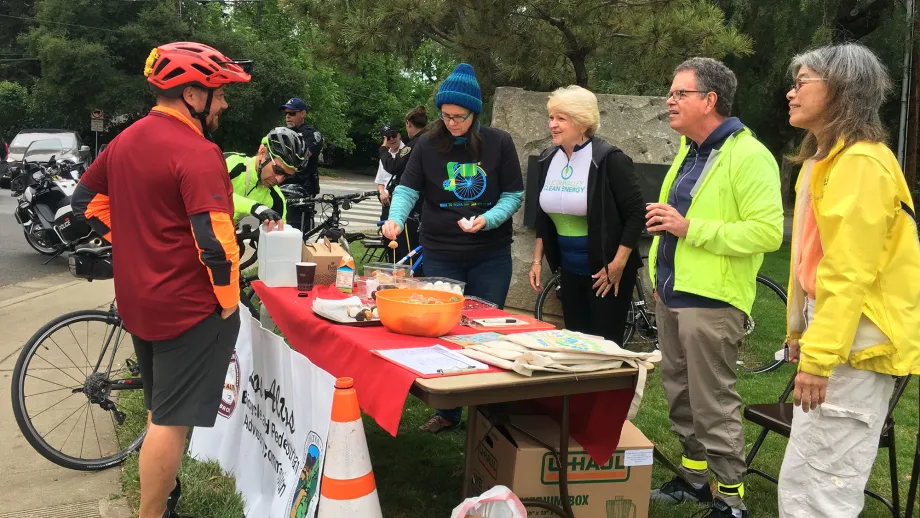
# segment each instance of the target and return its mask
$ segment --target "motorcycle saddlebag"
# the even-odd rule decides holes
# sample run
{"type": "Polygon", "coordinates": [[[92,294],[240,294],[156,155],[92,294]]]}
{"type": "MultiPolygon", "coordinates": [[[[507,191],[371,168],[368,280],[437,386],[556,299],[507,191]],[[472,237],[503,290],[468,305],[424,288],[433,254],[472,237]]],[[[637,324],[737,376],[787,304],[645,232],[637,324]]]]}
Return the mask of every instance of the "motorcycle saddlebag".
{"type": "Polygon", "coordinates": [[[57,230],[62,240],[66,243],[75,243],[89,236],[93,232],[90,226],[83,221],[77,220],[73,215],[72,210],[69,205],[59,209],[54,222],[54,226],[57,230]]]}

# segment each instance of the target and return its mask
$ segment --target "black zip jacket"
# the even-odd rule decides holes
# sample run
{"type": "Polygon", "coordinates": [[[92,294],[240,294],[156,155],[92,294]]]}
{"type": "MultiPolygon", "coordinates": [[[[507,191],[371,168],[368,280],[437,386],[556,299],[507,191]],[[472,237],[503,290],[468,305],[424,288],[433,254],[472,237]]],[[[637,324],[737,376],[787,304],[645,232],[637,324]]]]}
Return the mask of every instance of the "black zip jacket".
{"type": "MultiPolygon", "coordinates": [[[[598,136],[592,138],[592,162],[589,172],[587,192],[588,260],[592,272],[598,272],[612,261],[621,245],[633,249],[628,259],[624,272],[633,272],[643,265],[636,244],[645,225],[645,207],[637,175],[630,157],[598,136]]],[[[536,236],[543,239],[545,257],[553,271],[560,267],[561,257],[556,228],[550,217],[539,206],[539,197],[545,183],[552,157],[558,152],[565,152],[560,147],[552,147],[545,150],[539,158],[540,174],[537,191],[527,194],[537,199],[536,236]]]]}
{"type": "Polygon", "coordinates": [[[421,136],[427,132],[427,128],[422,128],[412,139],[405,143],[404,147],[398,151],[395,157],[390,154],[389,149],[385,146],[379,147],[379,157],[385,170],[392,176],[386,186],[387,191],[392,195],[395,189],[399,184],[399,180],[405,169],[410,157],[412,150],[416,145],[421,136]]]}
{"type": "MultiPolygon", "coordinates": [[[[406,142],[404,147],[398,151],[395,157],[389,153],[389,149],[385,146],[379,147],[379,157],[385,170],[392,175],[385,188],[392,198],[392,196],[408,163],[413,149],[416,145],[421,137],[427,132],[428,128],[422,128],[413,138],[406,142]]],[[[423,199],[420,196],[409,215],[418,217],[422,212],[423,199]]]]}

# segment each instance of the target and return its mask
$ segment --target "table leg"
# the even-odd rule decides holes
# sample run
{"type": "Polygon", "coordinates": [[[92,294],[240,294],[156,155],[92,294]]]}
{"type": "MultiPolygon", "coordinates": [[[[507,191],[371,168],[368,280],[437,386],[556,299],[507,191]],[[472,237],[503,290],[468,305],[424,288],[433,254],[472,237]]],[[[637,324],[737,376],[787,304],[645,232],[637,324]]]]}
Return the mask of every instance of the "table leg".
{"type": "Polygon", "coordinates": [[[574,518],[574,514],[569,497],[569,492],[567,476],[568,476],[568,466],[567,464],[569,445],[570,407],[570,400],[569,396],[563,396],[562,401],[562,409],[560,437],[560,455],[562,463],[560,466],[560,495],[562,502],[562,507],[568,518],[574,518]]]}
{"type": "Polygon", "coordinates": [[[656,460],[666,468],[671,471],[676,475],[680,475],[679,471],[676,465],[672,462],[659,451],[656,446],[653,450],[653,455],[655,460],[656,460]]]}
{"type": "Polygon", "coordinates": [[[562,396],[562,413],[560,427],[560,449],[556,459],[559,466],[560,477],[559,482],[560,496],[562,507],[556,506],[539,500],[531,499],[525,499],[520,501],[527,507],[535,507],[548,510],[561,517],[566,518],[575,518],[569,497],[568,483],[567,479],[568,473],[568,467],[567,463],[568,457],[570,414],[569,409],[570,403],[569,396],[562,396]]]}
{"type": "Polygon", "coordinates": [[[472,494],[472,476],[474,459],[476,458],[476,443],[475,438],[478,415],[478,408],[475,406],[468,406],[468,412],[467,433],[466,442],[465,461],[464,478],[462,488],[463,499],[478,496],[472,494]]]}

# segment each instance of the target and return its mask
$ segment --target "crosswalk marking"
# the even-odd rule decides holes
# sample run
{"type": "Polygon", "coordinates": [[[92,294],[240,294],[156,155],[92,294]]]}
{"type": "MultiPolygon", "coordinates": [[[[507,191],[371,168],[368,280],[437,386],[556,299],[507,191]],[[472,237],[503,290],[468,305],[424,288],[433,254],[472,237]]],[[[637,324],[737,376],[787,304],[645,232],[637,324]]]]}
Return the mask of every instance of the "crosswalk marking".
{"type": "MultiPolygon", "coordinates": [[[[372,230],[376,231],[378,222],[380,221],[381,209],[381,205],[377,199],[368,199],[354,205],[348,210],[341,210],[341,220],[348,231],[353,232],[367,230],[372,230]]],[[[324,219],[321,214],[317,214],[316,220],[318,224],[324,219]]]]}

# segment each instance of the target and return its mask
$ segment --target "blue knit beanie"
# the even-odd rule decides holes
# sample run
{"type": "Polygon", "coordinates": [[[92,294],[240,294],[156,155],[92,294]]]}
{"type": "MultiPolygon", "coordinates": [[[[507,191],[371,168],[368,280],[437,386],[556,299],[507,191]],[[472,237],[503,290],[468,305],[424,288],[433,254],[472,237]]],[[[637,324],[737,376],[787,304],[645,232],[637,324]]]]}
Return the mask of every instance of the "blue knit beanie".
{"type": "Polygon", "coordinates": [[[461,62],[442,83],[436,96],[436,105],[439,110],[443,104],[453,104],[466,108],[479,115],[482,110],[481,91],[472,66],[461,62]]]}

